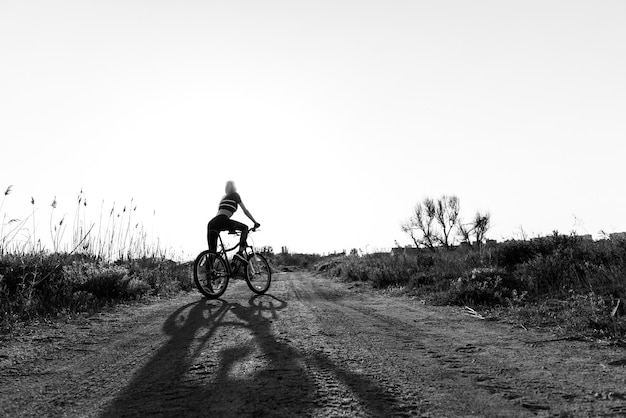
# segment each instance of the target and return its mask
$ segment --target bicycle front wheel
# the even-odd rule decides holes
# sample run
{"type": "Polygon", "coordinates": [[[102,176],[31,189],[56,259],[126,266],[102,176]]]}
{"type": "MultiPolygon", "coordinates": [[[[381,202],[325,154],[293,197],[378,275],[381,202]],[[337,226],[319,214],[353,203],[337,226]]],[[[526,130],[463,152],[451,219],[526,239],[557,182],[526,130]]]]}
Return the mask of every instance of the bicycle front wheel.
{"type": "Polygon", "coordinates": [[[194,262],[193,271],[194,280],[197,288],[203,295],[210,299],[215,299],[220,297],[226,290],[229,280],[228,269],[225,260],[221,256],[210,253],[207,249],[197,256],[194,262]]]}
{"type": "Polygon", "coordinates": [[[269,289],[271,282],[271,270],[269,264],[263,255],[254,253],[254,254],[249,255],[245,273],[246,282],[252,291],[258,294],[264,294],[269,289]]]}

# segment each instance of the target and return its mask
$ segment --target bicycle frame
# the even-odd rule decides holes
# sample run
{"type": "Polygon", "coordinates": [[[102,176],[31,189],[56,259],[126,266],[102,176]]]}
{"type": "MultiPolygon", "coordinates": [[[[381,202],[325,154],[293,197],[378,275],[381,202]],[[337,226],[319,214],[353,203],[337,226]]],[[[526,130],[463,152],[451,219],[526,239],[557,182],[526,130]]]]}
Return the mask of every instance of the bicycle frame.
{"type": "MultiPolygon", "coordinates": [[[[236,244],[230,248],[225,247],[220,233],[218,235],[219,245],[219,249],[217,252],[217,254],[223,257],[227,261],[226,266],[227,264],[228,273],[229,277],[233,277],[238,273],[240,268],[242,267],[241,263],[237,263],[236,268],[233,269],[233,263],[232,256],[229,260],[228,253],[233,251],[239,247],[240,243],[236,244]]],[[[248,245],[242,250],[246,257],[250,255],[250,254],[254,254],[254,250],[252,246],[248,245]]],[[[229,232],[229,234],[240,236],[241,232],[237,231],[234,233],[229,232]]],[[[249,232],[254,232],[256,229],[250,229],[249,232]]]]}
{"type": "MultiPolygon", "coordinates": [[[[244,273],[243,278],[250,289],[257,294],[264,294],[270,287],[272,270],[266,258],[255,251],[253,245],[246,244],[243,249],[239,242],[227,248],[219,231],[218,236],[218,247],[215,252],[208,250],[203,251],[195,258],[193,266],[193,275],[196,286],[203,295],[210,299],[219,298],[227,288],[229,279],[234,279],[242,269],[244,273]],[[243,258],[235,257],[228,257],[228,253],[239,248],[243,258]]],[[[228,231],[236,236],[238,232],[228,231]]],[[[256,230],[252,227],[251,232],[256,230]]]]}

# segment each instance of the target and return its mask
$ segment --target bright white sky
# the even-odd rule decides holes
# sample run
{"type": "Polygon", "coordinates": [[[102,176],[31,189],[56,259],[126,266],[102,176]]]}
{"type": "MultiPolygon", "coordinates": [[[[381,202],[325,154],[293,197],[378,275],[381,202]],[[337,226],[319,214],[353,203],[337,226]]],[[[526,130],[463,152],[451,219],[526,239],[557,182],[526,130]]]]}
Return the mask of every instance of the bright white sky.
{"type": "Polygon", "coordinates": [[[543,1],[404,1],[374,0],[256,1],[126,0],[86,1],[0,0],[0,189],[14,185],[2,211],[13,217],[29,216],[31,195],[36,201],[39,235],[47,235],[52,199],[57,196],[59,212],[73,216],[79,191],[83,189],[96,222],[104,201],[105,210],[135,202],[139,218],[174,249],[193,255],[206,247],[206,222],[215,214],[226,180],[234,180],[247,207],[263,226],[255,241],[256,245],[288,246],[291,251],[324,253],[356,247],[369,251],[410,243],[399,227],[424,196],[458,195],[464,216],[470,218],[476,210],[491,211],[493,226],[488,236],[500,240],[524,231],[531,235],[575,231],[587,233],[626,231],[623,163],[626,123],[626,1],[543,1]]]}

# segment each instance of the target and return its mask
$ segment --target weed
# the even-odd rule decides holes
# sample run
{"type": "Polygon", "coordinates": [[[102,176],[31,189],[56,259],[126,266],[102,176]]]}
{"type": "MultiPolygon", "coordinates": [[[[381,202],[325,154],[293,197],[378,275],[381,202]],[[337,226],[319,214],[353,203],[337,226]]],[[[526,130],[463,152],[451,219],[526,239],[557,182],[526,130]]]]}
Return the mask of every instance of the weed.
{"type": "Polygon", "coordinates": [[[539,326],[559,327],[569,332],[586,332],[594,335],[623,336],[626,330],[626,316],[618,301],[626,300],[626,242],[605,240],[596,242],[582,241],[579,237],[555,234],[531,241],[508,241],[486,251],[421,251],[414,257],[395,257],[389,254],[372,256],[344,256],[325,261],[317,266],[319,272],[348,280],[368,281],[374,286],[395,294],[402,290],[409,294],[416,294],[432,303],[480,306],[487,309],[498,307],[507,311],[507,315],[523,315],[526,321],[539,326]]]}
{"type": "Polygon", "coordinates": [[[91,312],[101,307],[121,300],[138,299],[148,296],[167,296],[182,290],[190,290],[192,286],[188,265],[182,265],[166,259],[166,252],[161,248],[158,240],[149,242],[148,236],[138,223],[132,229],[133,213],[137,209],[132,199],[129,208],[116,213],[114,203],[107,220],[103,219],[104,201],[100,213],[100,224],[90,223],[87,214],[87,200],[83,191],[79,192],[71,232],[67,240],[65,234],[68,223],[64,214],[60,218],[55,215],[58,203],[56,197],[52,200],[49,227],[52,252],[47,252],[36,229],[36,214],[35,199],[31,197],[31,212],[24,220],[10,219],[2,211],[6,199],[13,189],[9,185],[0,202],[0,318],[0,327],[4,329],[11,328],[19,321],[45,316],[84,311],[91,312]],[[28,221],[32,221],[32,230],[27,228],[28,221]]]}
{"type": "Polygon", "coordinates": [[[9,328],[18,320],[26,320],[42,316],[55,315],[71,312],[92,311],[117,301],[139,299],[149,296],[170,296],[182,290],[186,291],[191,289],[192,285],[189,272],[189,266],[162,259],[144,259],[137,263],[130,262],[104,263],[88,256],[77,254],[41,254],[5,255],[0,257],[0,322],[4,328],[9,328]]]}

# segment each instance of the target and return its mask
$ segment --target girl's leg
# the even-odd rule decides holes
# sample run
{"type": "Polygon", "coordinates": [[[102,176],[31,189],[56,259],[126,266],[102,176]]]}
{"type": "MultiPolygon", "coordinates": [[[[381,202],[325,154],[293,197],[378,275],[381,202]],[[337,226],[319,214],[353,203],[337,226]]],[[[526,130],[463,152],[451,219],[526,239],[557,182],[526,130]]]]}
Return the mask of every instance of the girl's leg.
{"type": "Polygon", "coordinates": [[[243,252],[243,251],[247,245],[248,227],[248,226],[240,222],[235,221],[233,220],[229,220],[230,222],[230,227],[227,229],[233,229],[239,231],[241,231],[240,242],[240,247],[238,252],[243,252]]]}
{"type": "Polygon", "coordinates": [[[212,230],[209,226],[208,228],[207,237],[208,246],[209,250],[210,251],[214,253],[217,251],[217,243],[219,232],[219,231],[212,230]]]}
{"type": "Polygon", "coordinates": [[[210,251],[215,252],[217,251],[217,242],[220,231],[226,230],[230,228],[229,223],[230,220],[225,216],[217,216],[208,223],[207,228],[207,240],[210,251]]]}

